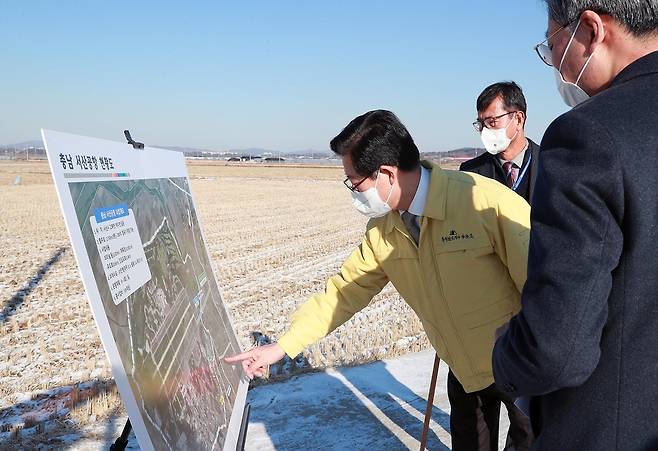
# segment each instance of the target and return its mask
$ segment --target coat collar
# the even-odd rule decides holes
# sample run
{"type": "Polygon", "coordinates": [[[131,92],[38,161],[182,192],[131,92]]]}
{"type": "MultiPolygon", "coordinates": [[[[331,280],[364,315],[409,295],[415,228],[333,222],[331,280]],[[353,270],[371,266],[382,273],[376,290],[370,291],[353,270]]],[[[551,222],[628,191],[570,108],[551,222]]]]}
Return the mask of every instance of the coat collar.
{"type": "Polygon", "coordinates": [[[638,77],[651,74],[658,73],[658,51],[655,51],[635,61],[622,70],[612,82],[612,86],[621,84],[638,77]]]}
{"type": "MultiPolygon", "coordinates": [[[[431,172],[430,180],[427,198],[423,216],[439,220],[444,220],[446,207],[448,178],[445,172],[439,165],[423,160],[420,164],[431,172]]],[[[406,234],[406,227],[403,222],[398,211],[393,211],[384,217],[383,230],[385,234],[390,233],[396,226],[402,233],[406,234]]]]}

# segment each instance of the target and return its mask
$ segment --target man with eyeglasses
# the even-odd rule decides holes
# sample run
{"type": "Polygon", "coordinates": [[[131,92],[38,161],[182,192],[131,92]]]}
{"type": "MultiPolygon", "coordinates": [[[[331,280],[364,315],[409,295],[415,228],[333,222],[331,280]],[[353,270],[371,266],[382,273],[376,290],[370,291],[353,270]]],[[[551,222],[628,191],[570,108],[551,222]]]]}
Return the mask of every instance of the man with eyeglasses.
{"type": "MultiPolygon", "coordinates": [[[[522,90],[516,83],[509,81],[492,84],[484,89],[477,99],[476,106],[478,117],[473,126],[480,135],[487,152],[463,163],[459,170],[476,173],[495,180],[507,186],[521,196],[529,203],[534,189],[539,158],[539,146],[525,136],[525,128],[527,105],[522,90]]],[[[489,433],[492,442],[498,435],[501,403],[505,404],[510,423],[508,436],[510,440],[508,444],[513,445],[516,450],[530,449],[533,437],[532,429],[527,416],[514,403],[514,398],[499,390],[488,389],[470,393],[465,390],[451,371],[448,373],[447,390],[451,406],[451,432],[453,440],[453,446],[457,445],[456,449],[478,449],[476,441],[481,433],[489,433]]]]}
{"type": "MultiPolygon", "coordinates": [[[[352,193],[354,207],[370,219],[362,243],[342,266],[338,274],[328,280],[325,291],[312,297],[294,314],[290,328],[275,344],[258,347],[226,360],[230,363],[241,362],[248,377],[262,376],[266,366],[279,360],[286,354],[293,358],[307,346],[331,332],[363,308],[390,282],[418,315],[430,341],[440,358],[446,362],[464,390],[470,393],[485,391],[493,397],[499,391],[493,384],[491,357],[495,331],[518,311],[521,289],[525,280],[529,231],[529,206],[523,199],[501,184],[476,174],[442,170],[439,166],[419,159],[419,152],[409,132],[393,113],[383,110],[375,110],[353,119],[331,143],[331,149],[341,157],[346,176],[345,183],[352,193]]],[[[497,450],[498,436],[491,437],[488,431],[475,431],[470,445],[456,439],[453,450],[497,450]]]]}
{"type": "Polygon", "coordinates": [[[496,180],[508,186],[530,203],[535,183],[539,158],[539,146],[525,136],[525,127],[527,107],[525,98],[521,89],[515,82],[497,82],[484,89],[477,99],[476,106],[478,117],[473,126],[479,134],[487,152],[461,164],[460,170],[477,173],[496,180]]]}
{"type": "Polygon", "coordinates": [[[497,339],[493,355],[495,382],[511,395],[525,398],[536,439],[534,447],[543,450],[658,450],[658,183],[658,0],[548,0],[548,38],[536,47],[541,60],[554,69],[559,93],[572,110],[557,118],[548,128],[541,143],[541,174],[535,186],[527,281],[523,290],[522,311],[510,321],[507,331],[497,339]]]}

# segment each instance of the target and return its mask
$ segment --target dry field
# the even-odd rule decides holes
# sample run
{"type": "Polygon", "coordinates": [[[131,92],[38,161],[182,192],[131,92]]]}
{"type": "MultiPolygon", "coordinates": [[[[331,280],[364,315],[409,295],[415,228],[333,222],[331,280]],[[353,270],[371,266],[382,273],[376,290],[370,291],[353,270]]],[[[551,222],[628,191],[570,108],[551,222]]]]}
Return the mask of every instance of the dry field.
{"type": "MultiPolygon", "coordinates": [[[[29,446],[56,446],[55,437],[70,433],[90,437],[89,425],[104,417],[122,415],[122,408],[78,272],[46,162],[0,161],[0,360],[0,443],[16,438],[29,446]],[[12,186],[16,176],[21,176],[22,185],[12,186]]],[[[324,279],[333,274],[359,241],[367,221],[351,208],[349,193],[343,186],[341,168],[321,167],[264,167],[259,165],[227,166],[222,163],[190,162],[189,172],[201,222],[225,301],[234,319],[234,326],[244,348],[252,346],[252,331],[275,339],[284,331],[291,313],[311,294],[324,288],[324,279]]],[[[310,369],[356,364],[424,349],[429,346],[419,321],[390,285],[369,306],[327,338],[310,347],[299,362],[288,362],[273,371],[281,377],[310,369]]]]}

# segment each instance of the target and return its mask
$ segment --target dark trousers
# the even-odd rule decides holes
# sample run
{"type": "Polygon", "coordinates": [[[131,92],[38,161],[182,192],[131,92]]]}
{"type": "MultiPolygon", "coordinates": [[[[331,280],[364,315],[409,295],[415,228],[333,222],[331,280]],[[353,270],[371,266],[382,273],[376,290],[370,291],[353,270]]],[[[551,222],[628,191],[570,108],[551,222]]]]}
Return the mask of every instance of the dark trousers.
{"type": "Polygon", "coordinates": [[[525,451],[530,449],[533,438],[531,426],[529,418],[514,405],[514,400],[493,385],[477,392],[467,393],[451,371],[448,372],[447,389],[451,407],[450,422],[453,451],[498,451],[498,443],[500,411],[501,402],[505,404],[509,415],[510,425],[505,450],[525,451]]]}

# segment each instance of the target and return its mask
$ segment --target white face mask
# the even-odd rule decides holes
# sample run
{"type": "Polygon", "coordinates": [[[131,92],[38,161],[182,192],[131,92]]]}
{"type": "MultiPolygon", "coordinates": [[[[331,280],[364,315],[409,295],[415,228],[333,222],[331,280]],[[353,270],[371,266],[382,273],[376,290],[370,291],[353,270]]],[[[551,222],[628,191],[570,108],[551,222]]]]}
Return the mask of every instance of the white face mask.
{"type": "Polygon", "coordinates": [[[499,129],[491,129],[484,127],[482,130],[480,137],[487,151],[492,154],[496,155],[506,150],[518,134],[518,129],[513,138],[507,138],[507,131],[509,127],[514,121],[512,118],[506,127],[499,129]]]}
{"type": "Polygon", "coordinates": [[[384,202],[380,197],[376,189],[377,184],[380,173],[378,170],[375,186],[362,192],[356,191],[352,191],[353,204],[354,208],[362,214],[370,218],[376,218],[384,216],[391,211],[391,207],[388,204],[393,188],[392,184],[387,198],[384,202]]]}
{"type": "Polygon", "coordinates": [[[579,21],[574,31],[571,36],[560,63],[559,68],[554,68],[558,92],[559,92],[564,102],[569,106],[573,108],[586,100],[590,97],[578,84],[594,53],[589,56],[579,74],[575,83],[567,82],[564,78],[561,72],[564,61],[570,46],[574,38],[578,28],[581,22],[579,21]]]}

